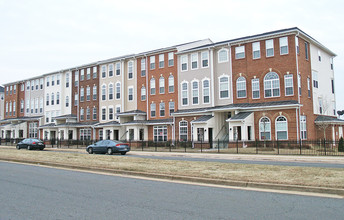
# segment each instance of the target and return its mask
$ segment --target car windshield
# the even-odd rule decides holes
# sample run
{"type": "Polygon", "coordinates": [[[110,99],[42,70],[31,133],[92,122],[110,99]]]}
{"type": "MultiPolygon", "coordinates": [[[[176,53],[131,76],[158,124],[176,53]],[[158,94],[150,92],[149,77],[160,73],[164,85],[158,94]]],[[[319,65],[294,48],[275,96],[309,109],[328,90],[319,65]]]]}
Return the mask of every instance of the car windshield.
{"type": "Polygon", "coordinates": [[[33,142],[41,142],[41,140],[37,139],[30,139],[32,143],[33,142]]]}

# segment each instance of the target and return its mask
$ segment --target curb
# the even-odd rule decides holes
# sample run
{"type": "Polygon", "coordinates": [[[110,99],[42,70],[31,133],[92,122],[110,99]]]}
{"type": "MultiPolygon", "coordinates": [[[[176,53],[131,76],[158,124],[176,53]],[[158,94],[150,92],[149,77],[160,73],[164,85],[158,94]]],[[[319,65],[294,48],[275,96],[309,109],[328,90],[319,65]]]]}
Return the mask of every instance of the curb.
{"type": "Polygon", "coordinates": [[[344,196],[344,189],[340,189],[321,187],[304,186],[296,185],[276,184],[268,183],[264,183],[244,181],[224,180],[198,177],[180,176],[164,174],[157,174],[153,173],[132,171],[124,170],[111,169],[101,168],[95,168],[73,165],[69,165],[56,163],[46,162],[41,162],[25,160],[20,160],[4,158],[0,157],[0,161],[14,162],[30,164],[35,165],[42,165],[55,167],[60,168],[65,168],[86,171],[100,172],[112,174],[118,174],[132,176],[146,177],[156,179],[164,179],[174,181],[182,181],[196,183],[212,184],[217,185],[239,187],[266,189],[275,190],[292,191],[313,193],[328,194],[344,196]]]}

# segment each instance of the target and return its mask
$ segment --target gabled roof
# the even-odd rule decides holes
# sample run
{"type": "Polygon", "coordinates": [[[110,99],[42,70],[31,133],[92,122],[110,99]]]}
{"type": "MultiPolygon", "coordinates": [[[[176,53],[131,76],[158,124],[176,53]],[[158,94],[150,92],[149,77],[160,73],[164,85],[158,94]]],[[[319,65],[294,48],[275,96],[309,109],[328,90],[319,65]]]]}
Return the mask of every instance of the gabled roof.
{"type": "Polygon", "coordinates": [[[204,123],[208,121],[209,120],[215,116],[209,115],[204,115],[200,117],[195,120],[191,121],[193,123],[204,123]]]}
{"type": "Polygon", "coordinates": [[[120,123],[116,121],[111,121],[109,122],[96,124],[95,127],[99,127],[114,126],[120,126],[120,123]]]}
{"type": "Polygon", "coordinates": [[[77,118],[77,116],[73,114],[66,114],[68,115],[63,115],[55,117],[52,118],[56,119],[64,119],[73,118],[77,118]]]}
{"type": "Polygon", "coordinates": [[[139,115],[146,115],[146,112],[139,110],[133,110],[131,111],[116,113],[117,116],[124,116],[139,115]]]}
{"type": "Polygon", "coordinates": [[[344,124],[344,120],[336,118],[336,117],[321,115],[320,115],[315,119],[315,123],[318,124],[326,123],[333,124],[344,124]]]}
{"type": "Polygon", "coordinates": [[[239,120],[240,121],[245,119],[250,115],[251,115],[252,112],[239,112],[239,113],[230,118],[229,121],[235,121],[239,120]]]}

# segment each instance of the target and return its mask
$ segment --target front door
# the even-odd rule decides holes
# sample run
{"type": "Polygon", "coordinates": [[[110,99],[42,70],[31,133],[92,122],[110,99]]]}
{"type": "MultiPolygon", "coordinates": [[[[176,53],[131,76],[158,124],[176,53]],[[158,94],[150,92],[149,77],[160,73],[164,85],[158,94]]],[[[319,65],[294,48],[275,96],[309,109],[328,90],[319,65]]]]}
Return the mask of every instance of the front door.
{"type": "Polygon", "coordinates": [[[233,139],[236,140],[241,140],[241,136],[242,138],[241,133],[241,126],[235,126],[233,127],[234,131],[233,136],[234,134],[233,139]]]}
{"type": "Polygon", "coordinates": [[[119,140],[119,130],[115,130],[113,131],[114,133],[114,140],[119,140]]]}
{"type": "Polygon", "coordinates": [[[73,139],[73,132],[74,131],[70,130],[68,132],[68,138],[69,140],[73,139]]]}
{"type": "Polygon", "coordinates": [[[208,128],[208,135],[210,148],[214,147],[213,146],[213,128],[208,128]]]}

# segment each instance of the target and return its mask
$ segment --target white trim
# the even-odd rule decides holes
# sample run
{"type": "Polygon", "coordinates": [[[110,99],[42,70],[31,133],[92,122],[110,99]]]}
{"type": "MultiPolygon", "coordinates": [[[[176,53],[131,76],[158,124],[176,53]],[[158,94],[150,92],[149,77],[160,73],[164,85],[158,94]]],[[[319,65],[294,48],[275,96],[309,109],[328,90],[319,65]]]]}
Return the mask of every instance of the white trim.
{"type": "Polygon", "coordinates": [[[285,55],[289,54],[289,47],[288,40],[288,36],[284,36],[286,37],[280,37],[279,40],[279,45],[280,55],[285,55]],[[286,47],[285,46],[287,47],[287,53],[282,53],[282,47],[286,47]],[[286,39],[286,43],[287,44],[282,44],[285,43],[285,42],[280,42],[283,41],[286,39]]]}
{"type": "Polygon", "coordinates": [[[181,72],[182,72],[188,71],[188,55],[182,55],[180,61],[181,61],[181,65],[180,66],[181,72]],[[186,68],[184,71],[182,67],[184,63],[185,64],[186,64],[186,68]],[[186,63],[185,62],[183,63],[183,59],[185,59],[186,57],[186,63]]]}
{"type": "Polygon", "coordinates": [[[274,39],[267,39],[269,40],[265,40],[265,49],[266,57],[273,57],[274,55],[274,39]],[[268,52],[267,54],[268,49],[271,49],[272,49],[273,53],[272,55],[268,56],[268,52]],[[268,42],[270,45],[271,40],[272,42],[272,47],[270,47],[268,48],[268,42]]]}
{"type": "Polygon", "coordinates": [[[293,80],[294,80],[293,74],[288,74],[284,75],[284,84],[285,92],[285,96],[294,96],[294,84],[293,80]],[[288,95],[287,94],[286,78],[286,77],[289,78],[291,78],[292,88],[292,94],[288,95]]]}
{"type": "Polygon", "coordinates": [[[221,100],[228,99],[230,98],[229,89],[230,89],[229,87],[230,79],[229,75],[225,74],[222,74],[222,75],[218,77],[218,87],[219,93],[218,93],[220,101],[221,100]],[[220,79],[224,77],[226,77],[228,80],[228,91],[227,89],[228,93],[228,97],[222,97],[221,99],[221,86],[220,79]]]}
{"type": "Polygon", "coordinates": [[[211,95],[210,90],[210,79],[206,77],[201,80],[202,84],[202,104],[210,104],[211,100],[211,96],[210,95],[211,95]],[[204,89],[205,91],[204,86],[204,81],[205,81],[207,80],[209,84],[208,89],[209,91],[209,102],[205,103],[204,100],[204,89]]]}
{"type": "Polygon", "coordinates": [[[276,117],[275,122],[275,139],[278,140],[288,140],[288,121],[287,117],[284,116],[284,115],[280,115],[276,117]],[[286,139],[277,139],[277,119],[279,118],[281,117],[285,118],[286,122],[285,120],[286,124],[286,130],[282,130],[285,131],[286,131],[286,139]]]}
{"type": "Polygon", "coordinates": [[[261,137],[261,132],[265,132],[263,131],[261,131],[260,127],[261,121],[263,118],[267,118],[269,120],[270,126],[270,132],[269,130],[270,134],[270,139],[265,139],[268,140],[272,140],[271,133],[271,119],[269,117],[265,116],[264,116],[260,118],[258,122],[259,136],[259,140],[263,140],[261,137]]]}
{"type": "Polygon", "coordinates": [[[129,62],[128,60],[127,72],[128,70],[128,80],[133,80],[134,78],[134,63],[131,59],[129,62]],[[132,65],[131,67],[132,69],[132,73],[131,71],[132,75],[132,78],[129,78],[129,73],[130,63],[132,65]]]}
{"type": "Polygon", "coordinates": [[[218,62],[218,63],[222,63],[230,61],[229,60],[229,50],[226,48],[221,48],[218,52],[217,50],[218,62]],[[222,61],[220,61],[220,52],[221,52],[224,51],[226,52],[226,59],[222,61]]]}
{"type": "Polygon", "coordinates": [[[251,85],[252,95],[252,99],[260,99],[260,82],[259,78],[253,78],[255,79],[251,79],[251,85]],[[253,90],[253,80],[258,81],[258,90],[253,90]],[[254,98],[253,92],[255,91],[258,91],[259,93],[259,94],[258,98],[254,98]]]}
{"type": "Polygon", "coordinates": [[[188,82],[184,80],[180,83],[181,87],[181,106],[188,106],[189,104],[189,90],[188,92],[189,88],[189,82],[188,82]],[[183,104],[183,91],[186,91],[187,104],[183,104]],[[187,87],[187,89],[185,90],[183,90],[183,84],[186,83],[187,87]]]}

